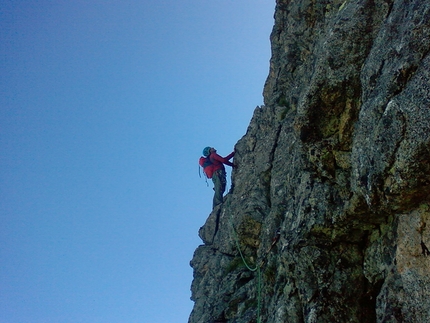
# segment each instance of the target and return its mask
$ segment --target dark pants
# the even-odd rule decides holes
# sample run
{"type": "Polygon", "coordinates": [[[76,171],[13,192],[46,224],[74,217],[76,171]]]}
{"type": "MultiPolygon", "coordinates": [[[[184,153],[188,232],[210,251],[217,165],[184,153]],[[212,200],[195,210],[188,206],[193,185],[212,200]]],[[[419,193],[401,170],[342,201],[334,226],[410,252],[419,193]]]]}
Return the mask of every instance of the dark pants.
{"type": "Polygon", "coordinates": [[[223,193],[225,192],[226,186],[226,174],[225,170],[221,169],[219,169],[213,174],[212,179],[212,180],[214,184],[214,192],[215,190],[213,201],[213,208],[222,203],[223,203],[223,193]]]}

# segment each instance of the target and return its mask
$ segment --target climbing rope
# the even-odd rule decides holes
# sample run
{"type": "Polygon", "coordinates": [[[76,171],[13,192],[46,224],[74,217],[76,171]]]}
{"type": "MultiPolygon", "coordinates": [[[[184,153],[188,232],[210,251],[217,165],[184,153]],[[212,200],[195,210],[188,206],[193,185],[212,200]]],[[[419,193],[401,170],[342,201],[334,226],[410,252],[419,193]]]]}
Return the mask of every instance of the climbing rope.
{"type": "Polygon", "coordinates": [[[253,268],[248,264],[241,250],[238,235],[234,227],[230,216],[230,222],[234,235],[237,249],[239,250],[239,253],[244,264],[246,268],[252,272],[258,271],[257,272],[257,323],[261,323],[260,313],[261,305],[261,266],[259,266],[257,261],[255,267],[253,268]]]}
{"type": "Polygon", "coordinates": [[[230,226],[232,229],[235,240],[236,246],[238,250],[241,257],[242,261],[247,269],[253,272],[257,271],[257,323],[261,323],[261,319],[260,315],[261,311],[261,284],[262,286],[261,268],[264,264],[265,260],[264,258],[267,256],[274,246],[279,240],[281,232],[281,228],[278,228],[275,233],[275,235],[272,240],[272,243],[270,247],[266,252],[265,256],[259,264],[258,259],[257,260],[255,266],[253,267],[247,262],[241,250],[239,241],[239,237],[235,229],[232,221],[232,217],[230,215],[229,220],[230,226]]]}

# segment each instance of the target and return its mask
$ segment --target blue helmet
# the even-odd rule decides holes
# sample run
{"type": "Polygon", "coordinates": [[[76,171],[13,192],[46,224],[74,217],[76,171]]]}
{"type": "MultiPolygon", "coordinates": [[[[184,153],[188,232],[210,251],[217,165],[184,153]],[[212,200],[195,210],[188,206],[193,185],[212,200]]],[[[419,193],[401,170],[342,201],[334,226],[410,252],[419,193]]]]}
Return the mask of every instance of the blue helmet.
{"type": "Polygon", "coordinates": [[[205,147],[203,150],[203,156],[207,157],[208,156],[210,155],[210,151],[211,147],[207,146],[209,147],[205,147]]]}

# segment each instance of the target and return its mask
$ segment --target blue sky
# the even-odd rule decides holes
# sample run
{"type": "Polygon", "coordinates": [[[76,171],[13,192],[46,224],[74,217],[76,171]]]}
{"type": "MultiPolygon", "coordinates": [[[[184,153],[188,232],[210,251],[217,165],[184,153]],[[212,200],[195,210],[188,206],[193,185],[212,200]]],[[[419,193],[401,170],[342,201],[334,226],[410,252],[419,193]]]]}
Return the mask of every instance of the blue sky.
{"type": "Polygon", "coordinates": [[[255,107],[263,103],[262,90],[269,70],[270,48],[269,38],[273,23],[274,0],[252,0],[82,1],[14,1],[0,0],[0,323],[70,323],[87,322],[130,323],[135,322],[186,323],[194,302],[190,301],[192,273],[189,263],[196,247],[202,243],[197,234],[211,210],[213,191],[198,174],[198,159],[204,146],[214,146],[222,156],[230,153],[234,145],[245,133],[255,107]]]}

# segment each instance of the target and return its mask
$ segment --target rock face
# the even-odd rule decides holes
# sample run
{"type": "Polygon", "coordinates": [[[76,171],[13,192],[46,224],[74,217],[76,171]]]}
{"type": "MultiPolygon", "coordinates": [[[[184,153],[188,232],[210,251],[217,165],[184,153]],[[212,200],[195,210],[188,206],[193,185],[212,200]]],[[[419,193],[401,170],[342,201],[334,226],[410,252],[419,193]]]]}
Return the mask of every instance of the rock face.
{"type": "Polygon", "coordinates": [[[235,168],[232,177],[232,187],[223,204],[212,211],[199,233],[204,244],[198,247],[191,262],[194,272],[192,299],[195,304],[188,323],[235,322],[295,323],[350,322],[430,322],[430,8],[430,0],[277,0],[275,22],[271,37],[272,55],[269,75],[264,88],[265,106],[256,108],[246,134],[236,145],[235,168]]]}

